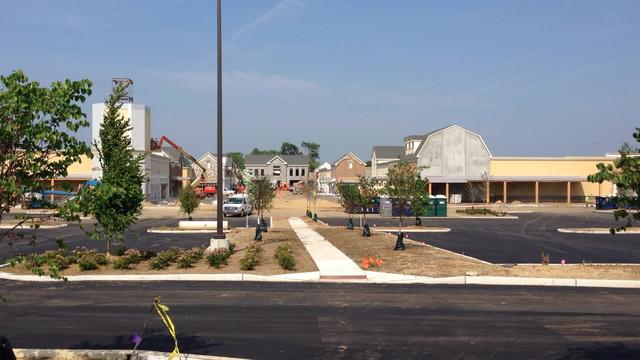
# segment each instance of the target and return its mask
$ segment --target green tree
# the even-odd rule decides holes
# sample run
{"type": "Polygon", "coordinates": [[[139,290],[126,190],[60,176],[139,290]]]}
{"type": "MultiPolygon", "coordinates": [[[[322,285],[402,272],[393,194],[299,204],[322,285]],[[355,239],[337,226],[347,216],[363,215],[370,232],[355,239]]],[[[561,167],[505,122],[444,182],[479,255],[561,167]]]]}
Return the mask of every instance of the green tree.
{"type": "Polygon", "coordinates": [[[418,199],[426,188],[426,182],[420,178],[418,171],[405,161],[401,161],[388,170],[388,180],[384,187],[383,192],[391,198],[400,209],[399,224],[400,232],[402,229],[404,212],[409,209],[414,199],[418,199]]]}
{"type": "MultiPolygon", "coordinates": [[[[378,181],[374,178],[368,179],[364,176],[360,176],[358,183],[358,187],[360,195],[357,200],[358,200],[358,206],[364,209],[370,207],[374,199],[379,196],[379,192],[377,188],[378,181]]],[[[366,210],[363,213],[363,221],[366,226],[366,210]]]]}
{"type": "MultiPolygon", "coordinates": [[[[89,122],[81,109],[81,105],[91,93],[92,82],[85,79],[77,81],[67,80],[54,82],[48,87],[42,87],[38,82],[32,81],[19,69],[6,76],[0,76],[0,223],[4,213],[8,213],[12,207],[20,203],[24,193],[42,190],[48,179],[67,176],[67,170],[70,165],[80,160],[82,154],[91,157],[91,152],[89,146],[75,137],[79,129],[89,126],[89,122]]],[[[13,227],[0,233],[0,242],[6,239],[11,243],[17,239],[25,237],[25,232],[15,232],[16,228],[29,219],[23,216],[13,227]]],[[[49,267],[50,275],[55,278],[59,278],[55,267],[49,267]]],[[[31,234],[31,241],[35,240],[36,225],[31,234]]],[[[59,246],[64,247],[63,239],[57,239],[59,246]]],[[[0,300],[4,299],[0,292],[0,300]]]]}
{"type": "Polygon", "coordinates": [[[190,186],[185,186],[181,191],[178,197],[180,210],[182,213],[187,214],[189,221],[193,220],[191,214],[199,207],[200,201],[198,197],[194,188],[190,186]]]}
{"type": "Polygon", "coordinates": [[[357,184],[344,183],[340,183],[337,187],[337,199],[339,203],[343,208],[348,215],[349,223],[348,227],[351,228],[353,223],[352,221],[353,215],[362,202],[359,189],[357,184]]]}
{"type": "Polygon", "coordinates": [[[295,145],[291,143],[287,142],[283,142],[281,146],[280,154],[283,155],[300,155],[302,154],[298,147],[295,145]]]}
{"type": "Polygon", "coordinates": [[[262,150],[254,147],[250,154],[253,155],[277,155],[280,153],[276,150],[262,150]]]}
{"type": "Polygon", "coordinates": [[[419,218],[426,215],[428,203],[428,198],[430,194],[428,192],[428,181],[420,178],[421,177],[417,176],[414,183],[415,190],[413,198],[410,205],[413,213],[416,218],[417,226],[419,218]]]}
{"type": "Polygon", "coordinates": [[[319,153],[320,145],[316,143],[308,142],[302,142],[301,145],[307,152],[308,157],[309,155],[309,171],[313,171],[318,168],[320,164],[319,161],[319,153]]]}
{"type": "Polygon", "coordinates": [[[3,214],[9,212],[12,207],[20,203],[23,193],[41,190],[48,179],[67,176],[67,167],[80,160],[81,155],[92,156],[88,145],[73,136],[80,128],[88,127],[89,123],[80,106],[91,93],[92,82],[88,80],[54,82],[48,87],[41,87],[38,82],[30,81],[22,71],[18,70],[7,76],[0,76],[0,222],[3,214]]]}
{"type": "Polygon", "coordinates": [[[229,152],[225,155],[230,158],[231,158],[238,168],[239,170],[243,171],[245,168],[245,162],[243,153],[239,152],[229,152]]]}
{"type": "Polygon", "coordinates": [[[252,206],[257,212],[261,225],[263,221],[264,213],[272,208],[276,195],[275,189],[272,184],[272,180],[268,177],[263,177],[261,178],[256,178],[252,180],[248,187],[248,193],[251,200],[252,206]]]}
{"type": "MultiPolygon", "coordinates": [[[[640,217],[640,200],[638,196],[640,193],[640,156],[630,154],[631,146],[626,146],[619,151],[620,157],[614,160],[613,164],[607,164],[601,163],[597,164],[597,173],[588,176],[588,181],[600,183],[607,181],[616,185],[617,190],[617,194],[613,197],[612,202],[619,207],[614,212],[615,221],[624,220],[624,225],[611,228],[610,232],[614,234],[621,231],[625,231],[627,227],[631,227],[640,217]]],[[[640,142],[640,128],[637,128],[633,135],[636,142],[640,142]]]]}
{"type": "Polygon", "coordinates": [[[130,119],[122,117],[119,112],[122,105],[120,101],[126,89],[120,86],[112,92],[105,105],[105,111],[99,134],[99,143],[94,141],[94,147],[97,152],[102,170],[102,178],[99,184],[93,189],[88,189],[81,195],[80,208],[85,215],[89,215],[97,221],[98,226],[93,235],[97,238],[106,240],[107,252],[110,252],[112,242],[116,241],[122,244],[124,240],[124,233],[129,226],[135,223],[142,210],[142,203],[145,198],[140,185],[146,180],[140,166],[145,158],[141,155],[135,155],[131,143],[131,139],[127,134],[130,130],[130,119]]]}

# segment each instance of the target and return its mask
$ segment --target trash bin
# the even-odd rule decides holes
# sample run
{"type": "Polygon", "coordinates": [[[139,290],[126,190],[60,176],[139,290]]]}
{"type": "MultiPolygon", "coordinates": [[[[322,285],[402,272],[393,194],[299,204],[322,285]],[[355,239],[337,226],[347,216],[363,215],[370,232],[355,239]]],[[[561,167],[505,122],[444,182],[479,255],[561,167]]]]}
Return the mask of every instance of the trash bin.
{"type": "Polygon", "coordinates": [[[438,217],[447,217],[447,200],[445,196],[443,195],[437,195],[434,200],[435,216],[438,217]]]}

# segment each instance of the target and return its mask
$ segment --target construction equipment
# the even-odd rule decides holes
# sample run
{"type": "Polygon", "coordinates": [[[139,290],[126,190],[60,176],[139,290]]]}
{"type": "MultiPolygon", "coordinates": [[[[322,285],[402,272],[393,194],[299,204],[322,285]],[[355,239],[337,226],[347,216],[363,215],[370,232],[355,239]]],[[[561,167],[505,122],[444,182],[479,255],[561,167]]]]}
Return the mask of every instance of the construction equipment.
{"type": "Polygon", "coordinates": [[[165,141],[175,149],[181,154],[187,158],[193,163],[202,169],[202,174],[194,180],[190,185],[195,188],[201,198],[210,194],[212,195],[216,193],[216,189],[215,186],[205,186],[203,189],[198,186],[202,180],[204,180],[206,169],[203,165],[198,162],[198,160],[189,153],[166,136],[162,136],[157,143],[156,147],[159,151],[165,141]]]}

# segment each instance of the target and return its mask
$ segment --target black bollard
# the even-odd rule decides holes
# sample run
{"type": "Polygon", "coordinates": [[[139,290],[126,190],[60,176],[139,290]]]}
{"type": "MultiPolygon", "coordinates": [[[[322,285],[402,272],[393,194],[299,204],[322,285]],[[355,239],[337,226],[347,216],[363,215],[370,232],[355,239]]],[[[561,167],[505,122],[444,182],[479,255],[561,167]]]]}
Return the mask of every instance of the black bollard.
{"type": "Polygon", "coordinates": [[[415,226],[422,226],[422,221],[420,217],[416,217],[415,222],[415,226]]]}
{"type": "Polygon", "coordinates": [[[364,224],[362,234],[363,237],[369,237],[371,236],[371,232],[369,227],[368,224],[364,224]]]}
{"type": "Polygon", "coordinates": [[[262,219],[260,219],[261,224],[261,228],[262,232],[268,232],[268,227],[266,222],[263,217],[262,219]]]}
{"type": "Polygon", "coordinates": [[[16,357],[10,344],[7,338],[3,335],[1,336],[0,337],[0,360],[16,360],[16,357]]]}
{"type": "Polygon", "coordinates": [[[313,218],[312,216],[313,221],[317,222],[318,220],[317,213],[313,214],[313,218]]]}
{"type": "Polygon", "coordinates": [[[405,246],[403,242],[404,234],[403,232],[399,232],[397,238],[396,244],[395,245],[394,250],[405,250],[405,246]]]}
{"type": "Polygon", "coordinates": [[[256,225],[254,240],[257,241],[261,241],[262,239],[262,226],[259,224],[256,225]]]}
{"type": "Polygon", "coordinates": [[[353,220],[350,217],[348,221],[347,228],[349,230],[353,230],[354,228],[353,220]]]}

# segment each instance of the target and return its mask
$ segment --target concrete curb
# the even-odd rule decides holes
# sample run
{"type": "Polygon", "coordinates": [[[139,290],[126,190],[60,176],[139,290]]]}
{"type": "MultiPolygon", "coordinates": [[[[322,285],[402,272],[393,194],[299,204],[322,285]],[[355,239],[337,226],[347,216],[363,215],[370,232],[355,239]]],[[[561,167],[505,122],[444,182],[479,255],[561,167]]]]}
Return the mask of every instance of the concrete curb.
{"type": "MultiPolygon", "coordinates": [[[[64,349],[27,349],[15,348],[14,352],[18,360],[52,359],[65,360],[81,359],[86,360],[126,360],[133,350],[102,350],[82,349],[78,350],[64,349]]],[[[167,359],[170,353],[154,351],[147,351],[137,350],[136,354],[140,360],[154,360],[167,359]]],[[[205,360],[240,360],[240,358],[235,358],[205,355],[191,354],[182,354],[178,359],[205,360]]]]}
{"type": "MultiPolygon", "coordinates": [[[[147,229],[147,233],[174,234],[180,234],[201,233],[216,233],[216,230],[212,229],[208,230],[182,230],[156,229],[150,228],[152,229],[147,229]]],[[[223,230],[223,233],[229,233],[232,231],[229,229],[225,229],[227,230],[223,230]]]]}
{"type": "MultiPolygon", "coordinates": [[[[422,229],[416,229],[411,228],[401,230],[405,233],[440,233],[449,232],[452,230],[449,228],[440,228],[428,229],[430,228],[422,229]]],[[[391,232],[397,232],[400,230],[398,229],[390,228],[372,227],[371,229],[375,231],[390,233],[391,232]]]]}
{"type": "Polygon", "coordinates": [[[518,218],[520,217],[511,215],[501,216],[461,216],[454,215],[444,218],[440,218],[443,219],[480,219],[485,220],[489,219],[494,220],[498,219],[503,220],[511,220],[520,219],[518,218]]]}
{"type": "MultiPolygon", "coordinates": [[[[600,235],[602,234],[611,235],[609,228],[559,228],[556,230],[560,233],[586,234],[596,234],[600,235]]],[[[616,235],[640,235],[640,229],[628,229],[625,231],[617,232],[616,235]]]]}
{"type": "MultiPolygon", "coordinates": [[[[38,229],[38,230],[63,228],[68,226],[68,224],[64,223],[66,224],[48,225],[40,225],[37,229],[34,225],[34,227],[27,225],[22,225],[14,228],[17,230],[25,230],[34,229],[32,230],[38,229]]],[[[0,229],[13,229],[15,225],[0,225],[0,229]]]]}
{"type": "MultiPolygon", "coordinates": [[[[148,275],[84,275],[67,277],[67,281],[209,281],[240,281],[263,282],[303,282],[326,283],[353,283],[376,284],[408,284],[453,285],[482,285],[505,286],[551,286],[574,287],[625,288],[640,288],[640,280],[575,279],[567,278],[538,278],[487,276],[461,276],[434,278],[430,277],[369,271],[364,271],[368,279],[319,279],[319,272],[271,275],[237,274],[170,274],[148,275]]],[[[0,271],[0,279],[16,281],[35,282],[56,282],[60,280],[32,275],[17,275],[0,271]]]]}

